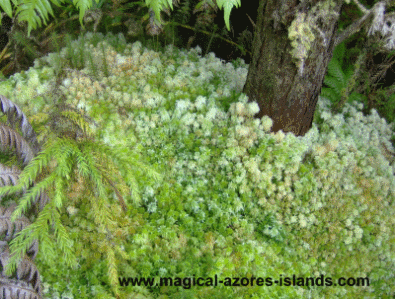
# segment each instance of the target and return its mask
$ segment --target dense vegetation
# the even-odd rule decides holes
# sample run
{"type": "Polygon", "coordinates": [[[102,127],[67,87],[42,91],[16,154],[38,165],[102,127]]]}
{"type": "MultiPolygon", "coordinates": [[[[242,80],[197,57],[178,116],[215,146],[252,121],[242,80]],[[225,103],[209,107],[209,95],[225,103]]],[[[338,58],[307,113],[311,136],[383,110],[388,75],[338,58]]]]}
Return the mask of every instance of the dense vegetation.
{"type": "MultiPolygon", "coordinates": [[[[96,226],[88,203],[92,193],[84,192],[84,181],[75,180],[68,187],[68,198],[61,210],[62,223],[68,230],[80,266],[74,269],[66,266],[60,249],[55,250],[57,257],[47,261],[42,251],[37,264],[43,276],[45,294],[50,298],[112,298],[116,292],[119,298],[137,297],[144,298],[259,298],[263,296],[293,298],[350,298],[394,295],[393,265],[395,183],[391,158],[387,152],[393,150],[390,140],[393,134],[390,126],[373,109],[367,117],[362,113],[363,103],[344,103],[341,113],[331,113],[331,103],[324,97],[320,99],[313,127],[305,137],[296,137],[292,134],[270,133],[271,122],[270,118],[253,119],[258,110],[257,103],[249,103],[241,92],[248,68],[242,61],[224,64],[211,53],[201,58],[199,47],[187,52],[168,45],[161,53],[149,50],[139,42],[128,45],[122,35],[89,34],[69,43],[68,47],[37,60],[33,67],[0,83],[0,93],[13,100],[25,111],[39,135],[39,140],[43,140],[51,127],[49,120],[54,104],[60,99],[67,105],[77,108],[79,114],[95,121],[95,139],[115,147],[125,146],[142,161],[158,171],[164,179],[159,181],[145,175],[145,171],[135,173],[140,193],[124,196],[129,210],[125,215],[116,201],[109,205],[119,229],[109,233],[96,226]],[[126,287],[114,286],[109,269],[109,260],[116,264],[119,277],[214,277],[273,277],[294,275],[301,277],[369,277],[372,285],[364,287],[286,287],[282,286],[250,287],[126,287]],[[120,249],[109,259],[103,249],[104,244],[120,249]]],[[[108,196],[118,200],[114,189],[107,188],[108,196]]]]}

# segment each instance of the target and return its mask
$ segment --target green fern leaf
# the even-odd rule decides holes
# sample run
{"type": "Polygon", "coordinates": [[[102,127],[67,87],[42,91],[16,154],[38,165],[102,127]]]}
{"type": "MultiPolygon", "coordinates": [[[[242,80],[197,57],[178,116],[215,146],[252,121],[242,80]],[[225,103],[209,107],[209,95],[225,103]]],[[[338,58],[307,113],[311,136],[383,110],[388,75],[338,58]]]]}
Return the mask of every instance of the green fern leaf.
{"type": "Polygon", "coordinates": [[[217,0],[217,4],[220,9],[224,8],[224,18],[227,29],[230,30],[230,23],[229,25],[230,15],[231,11],[234,6],[237,8],[240,7],[241,4],[240,0],[217,0]]]}
{"type": "MultiPolygon", "coordinates": [[[[12,11],[11,2],[8,0],[0,0],[0,6],[9,17],[12,18],[12,11]]],[[[1,21],[1,17],[0,16],[0,21],[1,21]]],[[[0,23],[1,25],[1,22],[0,23]]]]}
{"type": "Polygon", "coordinates": [[[86,10],[89,10],[92,5],[92,0],[73,0],[73,4],[76,6],[79,11],[79,20],[81,24],[82,26],[83,24],[83,19],[86,10]]]}
{"type": "Polygon", "coordinates": [[[322,88],[321,93],[322,96],[328,99],[333,103],[337,103],[340,101],[344,101],[344,95],[347,91],[349,86],[349,80],[353,75],[355,70],[351,65],[344,70],[343,69],[343,62],[345,54],[346,48],[344,43],[340,43],[335,49],[331,60],[328,65],[327,73],[324,79],[324,84],[327,86],[322,88]]]}
{"type": "Polygon", "coordinates": [[[172,0],[145,0],[146,5],[153,10],[155,14],[155,18],[159,21],[160,21],[160,12],[164,10],[165,8],[169,8],[173,11],[172,0]]]}
{"type": "Polygon", "coordinates": [[[339,99],[339,95],[336,91],[335,89],[329,88],[322,88],[321,95],[323,97],[329,99],[332,103],[336,103],[339,99]]]}
{"type": "Polygon", "coordinates": [[[340,95],[341,91],[344,87],[344,82],[339,80],[337,77],[327,76],[329,75],[327,75],[324,80],[324,84],[328,86],[331,89],[337,94],[340,95]]]}
{"type": "Polygon", "coordinates": [[[94,132],[90,126],[89,122],[86,121],[83,115],[80,114],[75,111],[69,110],[65,110],[60,113],[60,114],[68,119],[74,123],[80,128],[83,130],[84,134],[88,135],[89,136],[93,135],[94,132]]]}
{"type": "Polygon", "coordinates": [[[354,73],[355,72],[355,68],[352,66],[348,66],[344,71],[345,76],[347,79],[347,80],[351,78],[351,77],[354,73]]]}
{"type": "Polygon", "coordinates": [[[106,251],[106,256],[108,267],[108,277],[111,285],[113,289],[116,294],[118,293],[118,274],[115,255],[113,248],[107,245],[107,244],[105,245],[106,251]]]}
{"type": "MultiPolygon", "coordinates": [[[[43,180],[35,185],[35,186],[31,188],[19,199],[19,203],[14,212],[11,219],[13,221],[15,220],[26,212],[32,205],[35,201],[37,197],[39,197],[43,190],[51,186],[56,178],[56,174],[51,174],[43,180]]],[[[20,186],[16,185],[15,188],[19,187],[20,186]]]]}
{"type": "Polygon", "coordinates": [[[345,79],[345,75],[342,70],[340,61],[334,57],[330,62],[328,65],[328,70],[327,68],[328,74],[328,76],[336,78],[338,81],[344,83],[346,78],[345,79]]]}
{"type": "Polygon", "coordinates": [[[16,13],[18,16],[18,21],[26,21],[28,24],[28,35],[30,35],[31,30],[37,28],[37,26],[41,26],[43,20],[46,26],[46,21],[49,19],[48,14],[49,13],[54,16],[50,3],[46,0],[25,0],[22,4],[17,7],[16,13]]]}

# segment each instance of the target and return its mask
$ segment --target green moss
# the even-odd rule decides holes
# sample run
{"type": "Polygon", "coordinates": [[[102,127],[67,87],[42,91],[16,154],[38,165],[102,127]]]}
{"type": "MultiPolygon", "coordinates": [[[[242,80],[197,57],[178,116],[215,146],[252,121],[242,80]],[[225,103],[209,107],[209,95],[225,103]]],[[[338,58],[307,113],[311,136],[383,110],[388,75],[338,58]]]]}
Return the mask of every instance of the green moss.
{"type": "MultiPolygon", "coordinates": [[[[118,272],[121,277],[213,277],[249,277],[254,276],[278,278],[279,274],[303,277],[331,276],[335,279],[341,276],[370,276],[376,279],[369,288],[335,287],[287,287],[276,285],[261,287],[193,287],[186,289],[181,286],[165,287],[132,286],[120,287],[119,298],[252,298],[305,298],[309,297],[356,298],[370,296],[373,292],[385,297],[393,291],[392,275],[394,266],[392,257],[394,232],[392,203],[395,194],[390,166],[384,162],[375,143],[389,139],[388,127],[374,114],[363,119],[356,107],[346,104],[342,115],[333,115],[322,104],[327,102],[321,98],[317,108],[317,119],[312,128],[303,139],[290,134],[267,133],[270,122],[266,119],[253,119],[250,112],[254,110],[241,93],[242,81],[246,74],[245,68],[233,69],[208,55],[203,63],[198,55],[189,62],[184,52],[169,48],[159,55],[145,50],[138,43],[124,48],[122,68],[113,60],[116,44],[99,43],[96,36],[87,34],[83,45],[97,44],[90,51],[99,55],[97,63],[104,67],[105,59],[109,74],[101,79],[98,66],[97,76],[86,84],[86,76],[66,75],[72,84],[66,89],[61,88],[67,103],[75,107],[84,107],[98,125],[97,138],[115,146],[126,145],[142,162],[158,168],[166,178],[159,184],[147,176],[143,166],[134,170],[135,182],[129,177],[129,183],[139,184],[140,201],[130,194],[125,197],[130,208],[126,215],[118,211],[115,205],[116,195],[110,189],[106,190],[109,204],[120,229],[113,235],[98,228],[90,214],[88,206],[71,200],[62,211],[62,222],[68,229],[79,258],[80,268],[67,269],[59,257],[50,262],[41,257],[38,263],[45,282],[49,282],[48,296],[66,293],[68,287],[76,298],[93,298],[100,293],[106,298],[113,296],[108,279],[104,253],[99,255],[101,243],[119,245],[120,251],[114,252],[118,272]],[[149,71],[154,59],[159,59],[165,71],[155,74],[149,71]],[[96,85],[93,95],[87,92],[96,85]],[[194,76],[199,68],[199,76],[194,76]]],[[[27,106],[27,94],[36,92],[32,84],[17,90],[13,96],[27,106]]],[[[21,84],[40,74],[40,67],[26,72],[26,76],[15,76],[9,80],[21,84]]],[[[47,58],[49,65],[55,66],[57,56],[47,58]]],[[[82,71],[93,74],[88,62],[82,71]]],[[[69,187],[71,196],[79,189],[74,185],[69,187]]],[[[39,109],[45,109],[49,104],[45,101],[39,109]]]]}

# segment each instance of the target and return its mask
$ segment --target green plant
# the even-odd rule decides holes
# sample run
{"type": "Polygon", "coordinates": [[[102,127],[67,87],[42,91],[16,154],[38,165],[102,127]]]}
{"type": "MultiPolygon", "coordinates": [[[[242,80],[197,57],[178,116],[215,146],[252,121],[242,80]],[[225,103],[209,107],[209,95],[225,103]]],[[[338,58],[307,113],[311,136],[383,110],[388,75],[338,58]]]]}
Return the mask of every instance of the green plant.
{"type": "MultiPolygon", "coordinates": [[[[51,4],[58,6],[60,6],[63,1],[51,0],[52,1],[44,0],[39,0],[35,1],[15,1],[13,2],[16,7],[15,16],[16,14],[19,22],[27,21],[28,25],[28,34],[30,35],[31,30],[42,26],[42,22],[46,25],[50,15],[54,16],[51,4]]],[[[153,16],[158,20],[160,20],[160,12],[164,10],[173,9],[173,0],[146,0],[145,3],[153,12],[153,16]]],[[[76,0],[72,2],[79,11],[79,20],[82,26],[83,24],[83,19],[86,11],[88,11],[95,3],[94,7],[100,8],[103,4],[103,0],[97,3],[90,0],[76,0]]],[[[229,20],[231,11],[234,6],[236,7],[240,6],[240,0],[217,0],[216,2],[219,8],[224,8],[224,17],[227,28],[230,29],[229,20]]],[[[12,5],[10,0],[5,0],[0,2],[0,6],[9,17],[13,17],[13,12],[12,5]]],[[[0,15],[0,23],[1,21],[1,13],[0,15]]],[[[206,1],[202,1],[203,4],[206,1]]]]}
{"type": "Polygon", "coordinates": [[[385,88],[379,88],[367,96],[369,100],[371,105],[386,119],[388,123],[393,123],[395,120],[395,87],[393,84],[391,87],[385,88]]]}
{"type": "MultiPolygon", "coordinates": [[[[95,33],[71,43],[76,50],[81,42],[100,64],[107,60],[109,77],[100,72],[97,79],[87,60],[84,69],[68,71],[58,77],[50,76],[59,56],[53,55],[41,59],[29,70],[0,83],[0,89],[9,96],[19,100],[37,130],[47,127],[49,132],[72,132],[70,140],[85,138],[83,133],[72,127],[80,121],[67,122],[59,128],[51,125],[49,108],[53,109],[53,99],[49,98],[42,104],[44,92],[51,94],[54,81],[69,113],[77,109],[97,132],[96,138],[106,143],[129,147],[147,164],[158,167],[166,178],[159,183],[144,177],[145,170],[136,169],[136,181],[142,182],[141,201],[125,215],[113,188],[108,188],[109,207],[118,226],[114,231],[101,230],[96,224],[89,201],[94,192],[80,186],[89,186],[89,181],[72,173],[66,192],[70,198],[61,208],[61,222],[68,230],[79,265],[76,270],[64,266],[62,256],[51,261],[40,255],[36,258],[49,297],[112,298],[105,247],[113,245],[119,276],[124,278],[161,277],[247,277],[253,276],[272,277],[289,273],[302,277],[332,276],[371,277],[371,285],[367,287],[282,287],[274,285],[270,287],[181,287],[122,286],[119,293],[119,299],[140,297],[199,298],[258,298],[268,296],[275,298],[345,298],[362,298],[374,294],[385,297],[394,292],[392,255],[394,243],[393,202],[395,192],[391,167],[375,145],[383,141],[391,152],[389,127],[375,113],[366,118],[360,111],[362,106],[345,104],[344,114],[332,115],[326,100],[320,99],[317,109],[326,127],[314,123],[312,130],[302,138],[280,132],[270,134],[271,118],[253,119],[258,107],[256,103],[249,103],[241,92],[247,73],[247,65],[224,64],[212,54],[201,57],[198,48],[187,51],[168,46],[162,54],[143,47],[139,42],[119,48],[124,52],[115,53],[117,37],[95,33]],[[100,37],[103,41],[91,46],[100,37]],[[228,107],[226,98],[233,102],[228,107]]],[[[60,56],[66,55],[68,49],[63,49],[60,56]]],[[[49,135],[42,130],[38,137],[49,135]]]]}
{"type": "MultiPolygon", "coordinates": [[[[62,249],[65,262],[70,265],[75,265],[76,259],[71,246],[72,242],[66,228],[62,223],[60,213],[64,205],[72,199],[74,208],[77,204],[88,205],[94,223],[99,231],[104,231],[110,241],[116,233],[119,237],[119,221],[114,221],[113,205],[108,197],[108,186],[114,191],[124,212],[128,212],[124,197],[130,187],[134,198],[138,200],[138,185],[135,179],[136,168],[143,170],[149,175],[159,178],[158,174],[143,164],[126,148],[114,148],[94,140],[93,132],[85,118],[72,109],[59,105],[64,109],[53,112],[47,122],[53,130],[46,130],[48,134],[42,152],[27,118],[14,103],[4,97],[0,96],[3,113],[8,113],[8,119],[11,124],[20,124],[21,130],[29,143],[16,132],[4,125],[0,128],[2,132],[1,145],[4,149],[13,146],[17,156],[25,166],[22,172],[2,166],[2,176],[6,172],[9,179],[0,190],[0,195],[19,195],[17,206],[1,210],[4,219],[0,230],[6,233],[4,241],[10,241],[10,254],[4,257],[2,264],[7,268],[1,270],[10,275],[17,269],[18,264],[27,251],[37,256],[37,250],[32,244],[40,243],[40,248],[48,260],[54,260],[54,248],[62,249]],[[11,228],[11,222],[15,223],[22,220],[27,213],[34,217],[34,211],[39,213],[33,223],[11,234],[5,230],[5,223],[11,228]],[[71,192],[70,183],[80,191],[72,197],[66,196],[71,192]],[[43,190],[49,191],[50,197],[44,195],[43,190]],[[123,183],[122,178],[127,178],[127,184],[123,183]]],[[[117,271],[115,252],[123,252],[113,242],[101,247],[100,252],[105,255],[108,263],[108,276],[111,285],[117,294],[117,271]]],[[[40,281],[34,281],[35,291],[40,294],[40,281]]],[[[8,252],[8,247],[2,247],[4,252],[8,252]]],[[[7,158],[7,151],[1,158],[7,158]]]]}
{"type": "Polygon", "coordinates": [[[321,96],[330,100],[334,111],[340,112],[347,100],[348,102],[357,101],[362,102],[364,99],[363,95],[355,92],[358,75],[364,57],[363,53],[359,55],[355,66],[345,63],[344,59],[346,50],[345,43],[340,43],[335,49],[331,60],[328,65],[327,74],[324,79],[324,86],[321,92],[321,96]]]}

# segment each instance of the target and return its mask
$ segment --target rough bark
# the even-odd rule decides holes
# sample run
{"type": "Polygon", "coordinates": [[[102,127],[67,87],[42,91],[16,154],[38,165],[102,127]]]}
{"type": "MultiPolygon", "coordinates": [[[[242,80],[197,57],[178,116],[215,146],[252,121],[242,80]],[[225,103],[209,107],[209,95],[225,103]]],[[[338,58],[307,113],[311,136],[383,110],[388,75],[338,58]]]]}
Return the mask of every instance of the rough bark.
{"type": "MultiPolygon", "coordinates": [[[[285,0],[280,1],[272,0],[261,0],[258,12],[258,17],[254,35],[253,48],[253,55],[244,89],[250,101],[256,101],[261,109],[257,117],[267,115],[273,119],[272,131],[292,132],[296,135],[304,135],[311,127],[316,105],[326,71],[334,49],[336,37],[338,17],[343,1],[339,0],[309,1],[285,0]],[[289,28],[299,15],[299,20],[305,20],[308,28],[300,31],[309,35],[311,40],[295,39],[293,43],[289,36],[289,28]],[[330,6],[332,12],[325,17],[325,5],[330,6]],[[295,42],[300,42],[300,47],[295,48],[295,42]],[[307,42],[307,51],[305,46],[307,42]]],[[[297,32],[300,28],[306,28],[303,24],[295,26],[295,21],[294,26],[297,32]]]]}

